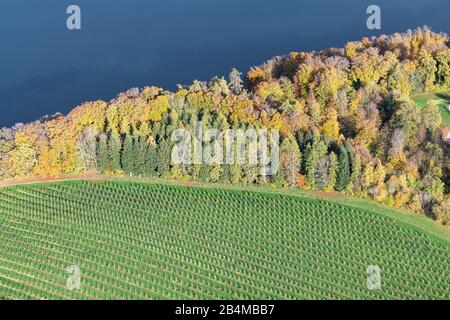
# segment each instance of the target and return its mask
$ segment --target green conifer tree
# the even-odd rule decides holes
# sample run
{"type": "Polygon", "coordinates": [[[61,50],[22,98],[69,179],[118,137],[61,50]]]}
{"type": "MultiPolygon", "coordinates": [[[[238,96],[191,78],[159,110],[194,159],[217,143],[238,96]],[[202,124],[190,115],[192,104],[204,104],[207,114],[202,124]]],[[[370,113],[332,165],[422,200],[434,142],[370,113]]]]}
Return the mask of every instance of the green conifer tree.
{"type": "Polygon", "coordinates": [[[106,134],[102,134],[99,138],[97,143],[98,143],[97,149],[98,167],[100,173],[104,173],[108,171],[110,169],[109,167],[108,146],[108,137],[106,134]]]}
{"type": "Polygon", "coordinates": [[[341,145],[339,149],[338,166],[336,181],[336,187],[335,187],[337,191],[342,191],[347,187],[350,182],[350,178],[351,174],[350,169],[350,162],[348,153],[345,147],[341,145]]]}
{"type": "Polygon", "coordinates": [[[331,152],[329,156],[329,164],[328,179],[328,183],[326,189],[326,191],[330,192],[334,190],[336,183],[336,179],[338,167],[338,159],[335,153],[331,152]]]}
{"type": "Polygon", "coordinates": [[[171,144],[169,140],[164,139],[160,142],[158,150],[158,175],[161,177],[166,177],[170,175],[171,163],[171,144]]]}
{"type": "Polygon", "coordinates": [[[136,158],[134,144],[134,140],[131,135],[127,134],[125,137],[124,142],[122,156],[122,161],[123,169],[127,174],[131,175],[135,174],[136,162],[136,158]]]}

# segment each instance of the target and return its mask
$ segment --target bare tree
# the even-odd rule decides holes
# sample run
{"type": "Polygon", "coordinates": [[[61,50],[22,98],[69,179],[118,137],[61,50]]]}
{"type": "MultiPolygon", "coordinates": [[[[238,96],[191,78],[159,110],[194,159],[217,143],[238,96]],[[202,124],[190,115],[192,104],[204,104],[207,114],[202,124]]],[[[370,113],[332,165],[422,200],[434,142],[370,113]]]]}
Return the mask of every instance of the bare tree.
{"type": "Polygon", "coordinates": [[[232,92],[236,95],[240,95],[242,93],[243,89],[243,82],[241,78],[241,73],[237,69],[233,68],[230,73],[229,76],[229,87],[232,92]]]}
{"type": "Polygon", "coordinates": [[[405,140],[405,134],[403,130],[401,129],[395,129],[392,136],[390,143],[391,145],[388,153],[390,157],[398,154],[403,151],[405,140]]]}
{"type": "Polygon", "coordinates": [[[97,170],[98,166],[97,161],[97,141],[98,133],[97,129],[93,126],[87,126],[79,136],[77,140],[78,155],[81,162],[83,166],[84,171],[86,172],[90,171],[97,170]]]}

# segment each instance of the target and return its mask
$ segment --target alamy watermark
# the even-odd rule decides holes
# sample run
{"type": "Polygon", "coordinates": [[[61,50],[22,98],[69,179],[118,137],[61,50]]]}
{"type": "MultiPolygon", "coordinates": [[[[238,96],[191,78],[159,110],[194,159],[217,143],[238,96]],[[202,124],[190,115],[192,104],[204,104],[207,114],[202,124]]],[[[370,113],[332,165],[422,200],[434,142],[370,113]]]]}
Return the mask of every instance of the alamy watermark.
{"type": "MultiPolygon", "coordinates": [[[[66,23],[67,29],[72,30],[81,30],[81,10],[80,6],[72,4],[67,7],[66,12],[69,16],[67,18],[66,23]]],[[[371,5],[366,8],[366,13],[370,15],[366,21],[366,25],[369,30],[381,30],[381,10],[380,6],[376,5],[371,5]]]]}
{"type": "Polygon", "coordinates": [[[72,290],[80,290],[81,286],[81,272],[79,267],[75,265],[71,265],[65,269],[68,274],[67,280],[66,281],[66,285],[67,289],[72,290]]]}
{"type": "Polygon", "coordinates": [[[381,289],[381,270],[379,266],[377,265],[370,265],[369,267],[368,265],[366,272],[368,275],[366,283],[369,290],[377,290],[381,289]]]}
{"type": "Polygon", "coordinates": [[[366,25],[369,30],[375,30],[373,29],[380,30],[381,28],[381,10],[379,6],[377,5],[371,5],[367,8],[366,13],[370,15],[366,21],[366,25]]]}
{"type": "Polygon", "coordinates": [[[171,156],[172,164],[188,166],[194,164],[217,165],[232,164],[243,165],[260,166],[260,174],[263,176],[271,176],[276,174],[279,168],[279,142],[280,138],[278,130],[257,129],[227,129],[222,131],[218,129],[209,129],[203,130],[201,122],[195,122],[193,130],[184,129],[176,129],[172,134],[171,138],[175,145],[172,150],[171,156]]]}
{"type": "Polygon", "coordinates": [[[71,5],[67,7],[66,12],[69,15],[66,21],[66,25],[68,30],[81,30],[81,10],[79,6],[77,5],[71,5]]]}

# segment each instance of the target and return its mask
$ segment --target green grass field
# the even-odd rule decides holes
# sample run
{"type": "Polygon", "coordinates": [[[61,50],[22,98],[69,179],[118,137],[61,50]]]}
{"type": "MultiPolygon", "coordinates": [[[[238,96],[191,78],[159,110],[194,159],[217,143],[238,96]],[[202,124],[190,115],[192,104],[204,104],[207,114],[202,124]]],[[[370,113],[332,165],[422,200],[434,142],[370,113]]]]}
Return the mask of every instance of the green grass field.
{"type": "Polygon", "coordinates": [[[447,230],[427,221],[365,202],[345,200],[325,200],[305,195],[213,188],[185,187],[163,184],[112,181],[94,182],[72,181],[55,183],[15,186],[0,189],[0,298],[7,299],[379,299],[450,299],[450,244],[447,230]],[[377,264],[381,271],[381,288],[373,291],[367,288],[367,267],[377,264]],[[72,265],[79,267],[81,274],[81,289],[69,290],[66,285],[68,275],[66,268],[72,265]]]}
{"type": "Polygon", "coordinates": [[[427,93],[416,95],[412,97],[416,104],[420,107],[425,107],[429,100],[436,100],[438,103],[440,111],[442,116],[442,120],[445,125],[450,125],[450,112],[447,107],[450,106],[450,91],[442,91],[444,92],[427,93]]]}

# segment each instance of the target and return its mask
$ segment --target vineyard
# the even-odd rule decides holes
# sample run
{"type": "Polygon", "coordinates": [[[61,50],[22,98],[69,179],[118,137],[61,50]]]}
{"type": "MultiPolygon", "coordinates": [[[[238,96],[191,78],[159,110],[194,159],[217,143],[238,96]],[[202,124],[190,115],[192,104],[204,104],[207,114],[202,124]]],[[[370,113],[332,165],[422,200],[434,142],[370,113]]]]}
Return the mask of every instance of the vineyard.
{"type": "Polygon", "coordinates": [[[89,182],[85,180],[17,186],[0,189],[0,299],[450,299],[450,243],[443,237],[439,237],[389,215],[336,202],[298,195],[286,195],[273,193],[113,181],[89,182]],[[367,282],[369,265],[380,267],[381,285],[380,289],[368,289],[367,282]],[[77,266],[80,271],[80,288],[67,287],[68,266],[77,266]]]}

